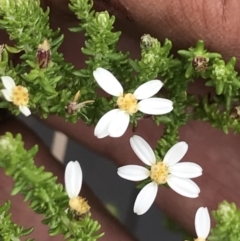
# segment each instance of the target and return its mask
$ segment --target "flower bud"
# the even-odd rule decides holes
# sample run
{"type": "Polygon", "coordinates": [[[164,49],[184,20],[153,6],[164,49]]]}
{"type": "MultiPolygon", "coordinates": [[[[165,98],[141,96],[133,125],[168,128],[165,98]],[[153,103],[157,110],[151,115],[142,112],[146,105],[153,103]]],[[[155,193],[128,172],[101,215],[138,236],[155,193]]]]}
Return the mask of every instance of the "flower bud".
{"type": "Polygon", "coordinates": [[[47,40],[45,39],[42,44],[39,44],[37,52],[36,57],[37,62],[40,68],[47,68],[51,59],[50,45],[49,44],[47,40]]]}
{"type": "Polygon", "coordinates": [[[97,20],[100,25],[104,28],[108,25],[109,17],[109,16],[108,12],[100,12],[97,17],[97,20]]]}

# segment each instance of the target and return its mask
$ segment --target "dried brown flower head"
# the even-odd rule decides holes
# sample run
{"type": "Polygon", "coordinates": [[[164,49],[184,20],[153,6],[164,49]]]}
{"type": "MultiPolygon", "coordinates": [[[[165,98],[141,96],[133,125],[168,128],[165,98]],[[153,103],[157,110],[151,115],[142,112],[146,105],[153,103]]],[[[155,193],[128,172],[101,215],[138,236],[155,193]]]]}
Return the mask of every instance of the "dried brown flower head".
{"type": "Polygon", "coordinates": [[[51,55],[50,46],[49,42],[45,39],[42,44],[39,44],[36,56],[37,62],[40,68],[47,68],[49,64],[49,63],[51,60],[51,55]]]}

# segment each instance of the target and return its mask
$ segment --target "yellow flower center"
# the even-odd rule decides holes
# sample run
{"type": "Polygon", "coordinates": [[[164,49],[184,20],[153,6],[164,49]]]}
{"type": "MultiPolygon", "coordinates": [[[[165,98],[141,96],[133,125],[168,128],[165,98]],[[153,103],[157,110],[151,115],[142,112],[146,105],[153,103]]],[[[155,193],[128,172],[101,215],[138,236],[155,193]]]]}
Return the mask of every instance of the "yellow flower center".
{"type": "Polygon", "coordinates": [[[71,209],[75,211],[80,215],[87,213],[90,209],[90,207],[87,202],[84,198],[78,196],[78,197],[71,198],[69,201],[69,205],[71,209]]]}
{"type": "Polygon", "coordinates": [[[29,96],[27,88],[26,88],[22,86],[18,85],[19,86],[14,87],[12,91],[12,96],[13,104],[17,105],[18,106],[26,106],[28,104],[29,100],[29,96]]]}
{"type": "Polygon", "coordinates": [[[167,177],[169,173],[168,168],[165,164],[166,163],[161,162],[157,162],[156,164],[151,167],[150,173],[150,177],[152,180],[153,181],[158,184],[163,184],[167,182],[167,177]]]}
{"type": "Polygon", "coordinates": [[[133,94],[129,93],[125,94],[124,96],[120,96],[117,100],[117,104],[119,108],[120,109],[125,111],[129,114],[133,114],[137,112],[138,110],[137,100],[134,96],[133,94]]]}

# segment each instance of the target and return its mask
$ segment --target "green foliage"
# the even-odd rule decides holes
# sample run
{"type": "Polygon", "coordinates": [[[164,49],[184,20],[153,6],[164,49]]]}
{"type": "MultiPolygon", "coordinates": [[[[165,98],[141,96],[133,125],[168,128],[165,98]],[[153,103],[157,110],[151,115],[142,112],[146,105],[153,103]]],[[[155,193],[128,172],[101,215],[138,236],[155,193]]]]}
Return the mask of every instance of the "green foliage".
{"type": "MultiPolygon", "coordinates": [[[[93,0],[70,0],[69,7],[79,20],[79,24],[70,28],[72,32],[83,32],[85,36],[84,46],[74,46],[79,53],[85,55],[85,68],[75,69],[73,65],[65,61],[62,54],[57,51],[65,38],[59,30],[53,31],[49,25],[49,8],[45,12],[41,9],[39,0],[1,0],[0,9],[0,28],[6,30],[13,45],[6,45],[0,48],[0,76],[11,76],[17,84],[26,87],[29,92],[29,106],[32,112],[40,114],[44,118],[56,114],[68,121],[75,122],[81,117],[87,124],[95,124],[108,111],[115,107],[117,98],[97,93],[97,84],[93,77],[93,71],[98,67],[106,68],[113,73],[123,86],[126,92],[132,92],[140,85],[152,79],[160,78],[164,84],[163,88],[156,96],[171,99],[175,105],[173,111],[165,115],[151,117],[157,125],[165,125],[164,134],[157,144],[156,149],[156,154],[160,159],[179,138],[179,128],[184,125],[190,120],[200,120],[208,122],[214,127],[221,129],[227,134],[231,128],[236,132],[240,132],[240,111],[236,111],[240,105],[239,98],[240,78],[235,70],[236,58],[233,57],[226,63],[220,54],[210,52],[206,49],[202,40],[198,41],[195,47],[178,51],[178,55],[171,54],[172,46],[171,40],[166,39],[163,44],[149,35],[142,36],[140,44],[141,55],[140,59],[131,59],[129,53],[120,52],[117,48],[121,33],[114,31],[115,17],[106,12],[97,12],[93,10],[93,0]],[[197,96],[187,93],[189,84],[199,79],[200,77],[211,94],[197,96]],[[80,105],[76,111],[69,111],[69,106],[76,105],[90,100],[92,104],[80,105]],[[19,55],[21,60],[16,64],[12,62],[10,56],[19,55]],[[49,44],[50,48],[43,48],[45,39],[49,44]],[[74,98],[80,90],[80,98],[74,98]]],[[[44,172],[44,168],[36,168],[32,159],[37,150],[37,146],[29,151],[24,151],[20,136],[15,139],[8,133],[0,142],[0,150],[3,154],[0,158],[0,166],[5,168],[7,174],[13,176],[16,182],[12,194],[22,193],[26,200],[31,200],[31,206],[36,212],[44,214],[45,218],[43,222],[49,225],[51,235],[62,233],[71,240],[95,240],[100,236],[93,234],[99,229],[99,225],[88,216],[77,222],[69,212],[65,213],[67,206],[67,197],[61,185],[55,183],[56,179],[49,173],[44,172]]],[[[19,115],[19,109],[10,102],[0,99],[0,108],[7,108],[15,114],[19,115]]],[[[131,116],[131,122],[136,128],[139,120],[146,117],[141,112],[131,116]]],[[[4,86],[0,82],[0,90],[4,86]]]]}
{"type": "Polygon", "coordinates": [[[9,132],[0,138],[0,167],[4,169],[7,175],[12,176],[15,182],[15,184],[12,190],[12,195],[21,194],[25,197],[24,201],[30,201],[30,206],[35,212],[43,215],[44,217],[43,223],[49,225],[49,233],[51,236],[59,234],[63,234],[66,239],[73,241],[83,240],[84,241],[95,241],[104,234],[98,232],[100,228],[98,222],[91,219],[90,215],[85,216],[79,221],[75,220],[74,216],[68,209],[68,197],[62,185],[56,183],[56,178],[52,173],[44,171],[44,167],[37,168],[34,163],[33,157],[37,153],[38,147],[34,146],[31,150],[25,151],[22,140],[21,135],[17,135],[15,139],[9,132]]]}
{"type": "MultiPolygon", "coordinates": [[[[79,25],[69,28],[74,32],[84,31],[85,37],[85,46],[81,47],[82,52],[86,57],[86,67],[82,69],[76,69],[70,64],[66,62],[58,50],[63,41],[63,35],[59,34],[59,30],[53,31],[49,26],[49,8],[45,13],[40,7],[38,0],[30,1],[21,0],[17,1],[2,0],[0,8],[1,19],[0,26],[8,32],[11,39],[15,41],[15,46],[6,46],[1,54],[0,71],[2,75],[9,75],[15,80],[17,85],[27,86],[30,96],[29,106],[31,110],[45,118],[50,115],[57,114],[68,121],[75,122],[81,117],[87,124],[96,124],[102,115],[115,106],[115,101],[103,96],[99,97],[96,92],[97,84],[93,77],[93,71],[100,66],[110,70],[122,84],[126,92],[132,92],[140,85],[149,80],[161,77],[165,90],[160,92],[159,97],[166,97],[174,102],[174,111],[164,116],[153,116],[156,125],[165,124],[166,128],[165,133],[157,148],[161,148],[164,154],[162,145],[167,142],[170,147],[178,138],[178,130],[180,126],[185,125],[189,119],[198,119],[210,122],[215,127],[222,129],[226,134],[231,128],[237,133],[240,129],[239,121],[232,117],[232,109],[238,105],[240,81],[237,73],[234,69],[236,59],[232,58],[229,62],[225,63],[220,54],[208,52],[204,47],[204,43],[201,39],[195,47],[178,51],[180,58],[171,55],[172,43],[167,38],[163,45],[155,38],[145,34],[141,39],[141,58],[138,60],[130,58],[128,53],[123,53],[117,50],[117,45],[121,33],[114,30],[115,17],[106,12],[96,12],[92,9],[93,1],[89,0],[71,0],[69,6],[80,21],[79,25]],[[186,93],[189,83],[193,82],[198,76],[206,80],[206,86],[215,88],[217,96],[213,102],[209,102],[206,96],[197,97],[186,93]],[[45,39],[50,43],[50,61],[44,68],[40,66],[36,58],[39,47],[45,39]],[[94,104],[88,104],[72,113],[67,113],[67,107],[73,101],[75,94],[80,90],[81,94],[78,103],[94,99],[94,104]],[[16,65],[9,60],[8,53],[15,54],[20,54],[21,62],[16,65]],[[27,15],[29,21],[25,21],[27,15]]],[[[9,102],[1,101],[0,106],[9,108],[14,114],[19,114],[19,110],[9,102]]],[[[138,120],[144,117],[140,112],[131,118],[131,123],[137,126],[138,120]]]]}
{"type": "MultiPolygon", "coordinates": [[[[20,237],[26,236],[30,234],[33,230],[33,228],[24,229],[21,225],[21,227],[16,226],[18,225],[14,223],[12,223],[11,218],[11,214],[9,214],[10,210],[10,201],[9,201],[2,205],[0,205],[0,240],[5,241],[20,241],[20,237]]],[[[34,241],[34,239],[26,239],[26,241],[34,241]]]]}
{"type": "Polygon", "coordinates": [[[216,225],[211,231],[211,235],[208,238],[209,241],[226,241],[224,240],[232,241],[236,241],[240,240],[240,231],[239,233],[240,225],[240,209],[236,207],[237,206],[233,203],[228,203],[227,201],[223,201],[223,202],[219,204],[218,209],[214,211],[212,211],[213,216],[217,224],[216,225]]]}
{"type": "MultiPolygon", "coordinates": [[[[41,113],[42,117],[47,117],[52,106],[58,106],[59,114],[65,113],[65,106],[68,101],[67,97],[71,96],[71,92],[66,95],[59,93],[59,89],[65,88],[67,82],[71,82],[71,73],[73,69],[72,65],[65,63],[63,56],[56,51],[63,41],[63,35],[59,35],[59,30],[55,31],[51,30],[49,26],[49,8],[45,13],[40,7],[39,1],[26,1],[24,0],[14,1],[2,0],[0,7],[0,13],[2,17],[0,21],[0,27],[8,32],[10,39],[17,41],[14,47],[7,46],[6,50],[11,53],[20,52],[22,61],[18,65],[14,66],[10,60],[9,65],[11,67],[2,71],[2,75],[9,75],[15,80],[17,85],[21,85],[26,86],[30,94],[30,101],[29,105],[31,109],[41,113]],[[40,68],[36,62],[36,56],[38,45],[42,43],[45,38],[49,41],[51,48],[51,62],[47,68],[40,68]]],[[[19,113],[15,107],[10,107],[15,113],[19,113]]],[[[73,90],[77,92],[79,85],[73,90]]]]}

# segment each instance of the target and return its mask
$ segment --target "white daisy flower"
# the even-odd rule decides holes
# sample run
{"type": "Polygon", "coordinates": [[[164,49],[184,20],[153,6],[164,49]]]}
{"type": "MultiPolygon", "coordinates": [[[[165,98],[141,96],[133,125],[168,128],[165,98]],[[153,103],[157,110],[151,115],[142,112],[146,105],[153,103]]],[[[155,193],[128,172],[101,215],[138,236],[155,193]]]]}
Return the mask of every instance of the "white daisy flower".
{"type": "Polygon", "coordinates": [[[66,191],[70,200],[69,201],[69,205],[72,210],[77,212],[77,214],[81,215],[86,213],[89,211],[90,207],[85,199],[79,196],[78,196],[82,186],[82,170],[78,161],[70,161],[67,165],[65,171],[65,185],[66,191]]]}
{"type": "Polygon", "coordinates": [[[155,115],[159,115],[169,113],[173,108],[173,104],[171,100],[160,98],[150,98],[158,92],[164,84],[159,80],[152,80],[145,83],[141,85],[132,93],[125,93],[121,84],[109,71],[103,68],[97,68],[93,73],[95,79],[101,88],[110,95],[118,97],[117,102],[118,108],[111,110],[101,117],[94,130],[94,135],[99,138],[103,138],[107,136],[116,137],[122,136],[125,132],[129,124],[130,119],[130,115],[135,114],[138,110],[146,114],[155,115]]]}
{"type": "Polygon", "coordinates": [[[194,240],[197,241],[206,241],[207,236],[208,237],[210,230],[210,226],[211,226],[210,222],[210,218],[209,213],[207,207],[200,207],[197,211],[195,217],[195,228],[197,236],[198,238],[194,240]]]}
{"type": "Polygon", "coordinates": [[[24,87],[19,85],[17,86],[12,78],[8,76],[3,76],[1,77],[3,85],[6,88],[1,90],[1,91],[5,99],[10,102],[13,102],[14,105],[18,106],[20,111],[26,116],[29,116],[31,113],[30,109],[27,107],[29,100],[29,96],[27,88],[24,87]]]}
{"type": "Polygon", "coordinates": [[[163,159],[163,161],[157,161],[154,152],[147,142],[139,136],[135,135],[130,139],[130,144],[132,148],[135,153],[143,163],[150,167],[148,168],[136,165],[128,165],[118,168],[118,175],[128,180],[135,181],[141,181],[145,179],[150,178],[151,182],[145,186],[140,192],[137,197],[134,206],[134,212],[139,215],[143,214],[150,208],[156,197],[158,189],[158,185],[167,184],[177,193],[186,197],[193,198],[197,198],[200,192],[199,187],[189,178],[194,178],[202,175],[202,168],[198,165],[194,163],[190,162],[186,162],[178,163],[186,153],[188,149],[187,143],[183,142],[179,142],[170,148],[163,159]]]}

